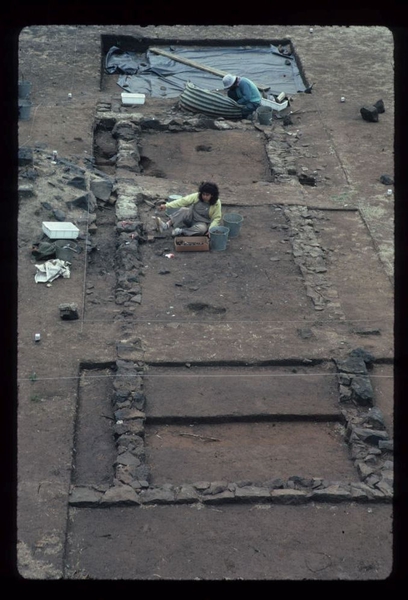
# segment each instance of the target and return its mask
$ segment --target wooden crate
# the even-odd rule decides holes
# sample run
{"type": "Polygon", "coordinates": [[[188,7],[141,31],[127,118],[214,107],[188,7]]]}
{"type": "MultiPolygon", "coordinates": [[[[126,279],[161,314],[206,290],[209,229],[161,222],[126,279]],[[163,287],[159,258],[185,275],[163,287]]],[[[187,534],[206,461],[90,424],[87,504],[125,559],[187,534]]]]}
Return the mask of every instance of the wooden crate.
{"type": "Polygon", "coordinates": [[[210,247],[209,238],[206,236],[180,236],[174,238],[174,247],[176,252],[186,252],[209,251],[210,247]]]}

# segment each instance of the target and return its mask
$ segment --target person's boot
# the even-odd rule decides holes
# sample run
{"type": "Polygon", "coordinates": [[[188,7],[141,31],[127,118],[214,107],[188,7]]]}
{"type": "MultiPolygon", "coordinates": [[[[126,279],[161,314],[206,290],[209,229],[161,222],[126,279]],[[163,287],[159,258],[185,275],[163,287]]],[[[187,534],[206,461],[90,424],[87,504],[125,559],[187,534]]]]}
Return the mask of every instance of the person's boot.
{"type": "Polygon", "coordinates": [[[160,217],[156,217],[156,223],[157,231],[162,232],[169,229],[169,224],[164,222],[160,217]]]}

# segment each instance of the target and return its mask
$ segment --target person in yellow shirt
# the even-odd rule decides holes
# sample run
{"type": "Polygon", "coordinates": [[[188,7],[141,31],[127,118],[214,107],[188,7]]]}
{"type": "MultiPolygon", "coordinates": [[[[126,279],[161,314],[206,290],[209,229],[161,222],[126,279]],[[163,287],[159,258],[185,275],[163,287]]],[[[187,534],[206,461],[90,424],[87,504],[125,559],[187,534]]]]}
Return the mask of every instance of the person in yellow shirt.
{"type": "Polygon", "coordinates": [[[156,217],[156,222],[157,230],[161,232],[172,229],[172,237],[179,236],[209,235],[209,229],[220,224],[222,217],[222,210],[218,187],[215,183],[209,182],[202,182],[197,192],[169,202],[161,203],[158,208],[163,211],[169,208],[177,208],[177,210],[171,214],[167,222],[163,221],[160,217],[156,217]]]}

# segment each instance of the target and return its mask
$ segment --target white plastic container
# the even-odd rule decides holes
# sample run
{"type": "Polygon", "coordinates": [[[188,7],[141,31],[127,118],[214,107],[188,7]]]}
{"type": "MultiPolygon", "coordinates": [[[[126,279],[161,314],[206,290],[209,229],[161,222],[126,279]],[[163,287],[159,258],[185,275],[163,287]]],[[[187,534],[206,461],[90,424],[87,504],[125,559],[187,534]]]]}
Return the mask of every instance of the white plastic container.
{"type": "Polygon", "coordinates": [[[67,222],[42,222],[42,228],[43,232],[51,239],[76,239],[79,234],[79,230],[73,223],[67,222]]]}
{"type": "Polygon", "coordinates": [[[276,111],[280,111],[288,107],[288,100],[285,101],[281,103],[276,102],[272,100],[262,98],[261,101],[261,106],[266,106],[270,107],[274,110],[276,111]]]}
{"type": "Polygon", "coordinates": [[[124,92],[120,94],[122,99],[122,104],[127,105],[144,104],[145,102],[145,94],[135,93],[124,92]]]}

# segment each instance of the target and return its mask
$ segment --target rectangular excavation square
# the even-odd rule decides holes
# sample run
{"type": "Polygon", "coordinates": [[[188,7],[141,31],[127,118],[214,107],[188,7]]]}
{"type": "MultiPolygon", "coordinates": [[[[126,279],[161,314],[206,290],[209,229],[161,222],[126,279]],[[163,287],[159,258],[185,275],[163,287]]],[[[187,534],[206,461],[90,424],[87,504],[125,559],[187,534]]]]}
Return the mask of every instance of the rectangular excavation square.
{"type": "Polygon", "coordinates": [[[144,387],[147,399],[146,414],[147,418],[170,422],[175,419],[195,420],[195,418],[219,420],[249,419],[258,420],[275,418],[325,420],[341,419],[336,371],[330,364],[321,364],[314,366],[300,366],[232,367],[224,366],[204,367],[200,366],[180,367],[149,367],[148,376],[144,378],[144,387]]]}
{"type": "Polygon", "coordinates": [[[113,385],[114,371],[109,368],[96,368],[94,369],[83,369],[80,375],[78,404],[75,434],[75,457],[73,481],[76,485],[85,485],[106,483],[112,484],[114,472],[113,465],[117,456],[114,437],[114,422],[112,404],[113,385]]]}
{"type": "Polygon", "coordinates": [[[182,46],[179,39],[162,44],[156,39],[145,39],[141,41],[130,36],[118,36],[104,35],[101,37],[104,67],[101,76],[104,91],[111,85],[120,86],[128,92],[143,93],[152,98],[177,98],[183,90],[187,82],[206,90],[213,91],[222,89],[222,76],[227,73],[245,73],[262,91],[277,95],[283,91],[287,94],[294,94],[304,91],[306,86],[302,76],[302,66],[289,40],[252,41],[250,46],[247,41],[237,41],[233,44],[218,40],[216,45],[207,40],[184,41],[182,46]]]}
{"type": "MultiPolygon", "coordinates": [[[[139,335],[146,347],[145,361],[172,361],[209,360],[216,361],[258,360],[330,356],[337,341],[331,330],[339,324],[339,318],[335,313],[328,324],[330,331],[326,332],[327,316],[317,310],[310,296],[315,291],[305,281],[305,276],[297,262],[294,245],[299,236],[296,221],[293,228],[286,214],[286,207],[262,204],[267,201],[264,194],[258,191],[251,200],[261,205],[254,206],[224,207],[225,212],[237,212],[244,218],[238,237],[229,239],[225,252],[175,253],[171,258],[173,239],[167,234],[155,235],[154,244],[144,244],[141,248],[144,270],[142,303],[133,312],[139,335]],[[182,341],[194,339],[194,356],[182,341]],[[161,340],[153,346],[149,341],[153,337],[161,340]]],[[[322,274],[313,272],[312,276],[320,281],[322,274]]],[[[312,259],[312,267],[318,267],[316,260],[312,259]]],[[[313,246],[312,252],[324,251],[313,246]]],[[[151,213],[145,218],[153,221],[151,213]]]]}
{"type": "Polygon", "coordinates": [[[367,228],[358,211],[319,211],[321,218],[318,229],[318,234],[322,247],[331,248],[329,273],[332,281],[339,294],[339,301],[347,318],[354,320],[353,327],[381,327],[383,336],[387,332],[392,332],[393,324],[393,287],[377,254],[373,241],[367,228]]]}
{"type": "Polygon", "coordinates": [[[271,172],[263,141],[258,132],[233,130],[226,132],[210,130],[202,132],[158,133],[142,135],[140,152],[144,175],[160,177],[198,184],[202,181],[224,182],[230,180],[235,184],[246,183],[252,180],[271,181],[271,172]]]}
{"type": "Polygon", "coordinates": [[[146,454],[152,476],[152,484],[159,485],[166,483],[177,484],[204,481],[222,481],[234,482],[246,480],[253,482],[264,482],[279,478],[284,480],[295,475],[308,478],[321,477],[333,481],[357,481],[358,477],[348,453],[341,425],[333,423],[241,423],[210,425],[206,424],[184,425],[160,425],[154,424],[146,426],[146,454]]]}
{"type": "Polygon", "coordinates": [[[312,304],[308,298],[299,267],[294,263],[287,221],[281,209],[274,206],[258,206],[254,207],[224,208],[224,212],[237,212],[244,218],[238,237],[229,239],[226,251],[178,253],[171,260],[165,255],[174,250],[171,236],[159,236],[153,244],[146,244],[141,247],[144,264],[149,266],[144,272],[143,300],[136,316],[141,319],[176,321],[190,321],[216,323],[222,321],[243,321],[249,326],[253,321],[273,322],[279,327],[299,320],[299,327],[305,326],[305,320],[315,318],[316,314],[312,304]]]}

